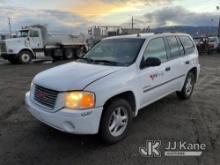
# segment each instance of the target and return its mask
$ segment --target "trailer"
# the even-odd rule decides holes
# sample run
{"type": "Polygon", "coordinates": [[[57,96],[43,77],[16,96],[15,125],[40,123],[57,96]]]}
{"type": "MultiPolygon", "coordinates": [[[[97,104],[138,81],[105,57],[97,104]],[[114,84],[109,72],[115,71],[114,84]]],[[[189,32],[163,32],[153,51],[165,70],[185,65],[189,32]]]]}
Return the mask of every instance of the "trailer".
{"type": "Polygon", "coordinates": [[[53,60],[64,59],[74,59],[80,56],[82,52],[86,51],[86,40],[83,34],[78,35],[64,34],[49,34],[46,27],[41,25],[33,25],[21,29],[17,38],[6,39],[6,40],[0,42],[0,55],[5,59],[9,61],[14,64],[15,63],[20,63],[25,64],[29,63],[34,59],[41,59],[45,58],[49,56],[53,58],[53,60]]]}

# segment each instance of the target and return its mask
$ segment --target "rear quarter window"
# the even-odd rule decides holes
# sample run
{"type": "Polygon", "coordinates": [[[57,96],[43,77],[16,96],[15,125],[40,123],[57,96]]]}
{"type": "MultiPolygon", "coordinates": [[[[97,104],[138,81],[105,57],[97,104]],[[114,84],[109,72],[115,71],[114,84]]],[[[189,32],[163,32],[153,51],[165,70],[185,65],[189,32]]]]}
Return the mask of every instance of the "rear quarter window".
{"type": "Polygon", "coordinates": [[[185,52],[186,55],[190,54],[194,52],[195,48],[193,41],[187,36],[181,36],[179,37],[182,44],[184,48],[185,52]]]}

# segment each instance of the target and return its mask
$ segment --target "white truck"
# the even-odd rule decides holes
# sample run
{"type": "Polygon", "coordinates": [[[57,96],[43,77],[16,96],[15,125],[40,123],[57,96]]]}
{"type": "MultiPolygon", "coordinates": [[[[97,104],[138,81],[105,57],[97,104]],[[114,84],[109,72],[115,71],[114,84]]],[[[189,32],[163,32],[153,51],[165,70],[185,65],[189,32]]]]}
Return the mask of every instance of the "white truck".
{"type": "Polygon", "coordinates": [[[85,36],[81,34],[79,35],[63,35],[55,34],[57,35],[48,34],[47,27],[40,25],[32,25],[34,26],[29,26],[20,30],[18,38],[8,39],[1,41],[0,46],[0,55],[5,59],[13,63],[20,63],[25,64],[29,63],[34,59],[41,59],[47,56],[51,56],[54,60],[61,59],[73,59],[77,57],[81,52],[86,50],[86,43],[85,36]]]}

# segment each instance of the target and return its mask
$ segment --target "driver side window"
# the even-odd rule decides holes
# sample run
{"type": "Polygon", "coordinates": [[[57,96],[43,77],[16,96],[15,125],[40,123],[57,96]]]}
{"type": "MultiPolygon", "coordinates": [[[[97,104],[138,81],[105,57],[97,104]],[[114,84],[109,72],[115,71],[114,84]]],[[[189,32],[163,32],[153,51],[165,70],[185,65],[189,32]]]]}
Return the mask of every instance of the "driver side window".
{"type": "Polygon", "coordinates": [[[38,31],[34,30],[31,30],[30,33],[30,37],[39,37],[39,35],[38,31]]]}
{"type": "Polygon", "coordinates": [[[145,60],[150,57],[155,57],[160,59],[162,63],[167,61],[167,56],[166,49],[163,38],[158,38],[150,40],[148,44],[146,50],[145,48],[144,56],[144,60],[145,60]]]}

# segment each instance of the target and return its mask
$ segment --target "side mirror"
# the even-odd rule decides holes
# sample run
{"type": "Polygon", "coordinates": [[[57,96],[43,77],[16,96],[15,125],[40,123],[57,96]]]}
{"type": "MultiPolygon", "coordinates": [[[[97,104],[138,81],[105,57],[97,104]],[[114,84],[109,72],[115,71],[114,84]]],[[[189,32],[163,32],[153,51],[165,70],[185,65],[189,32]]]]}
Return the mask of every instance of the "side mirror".
{"type": "Polygon", "coordinates": [[[150,67],[154,67],[162,65],[161,64],[161,60],[158,58],[154,57],[150,57],[148,58],[144,61],[141,63],[141,68],[150,67]]]}

